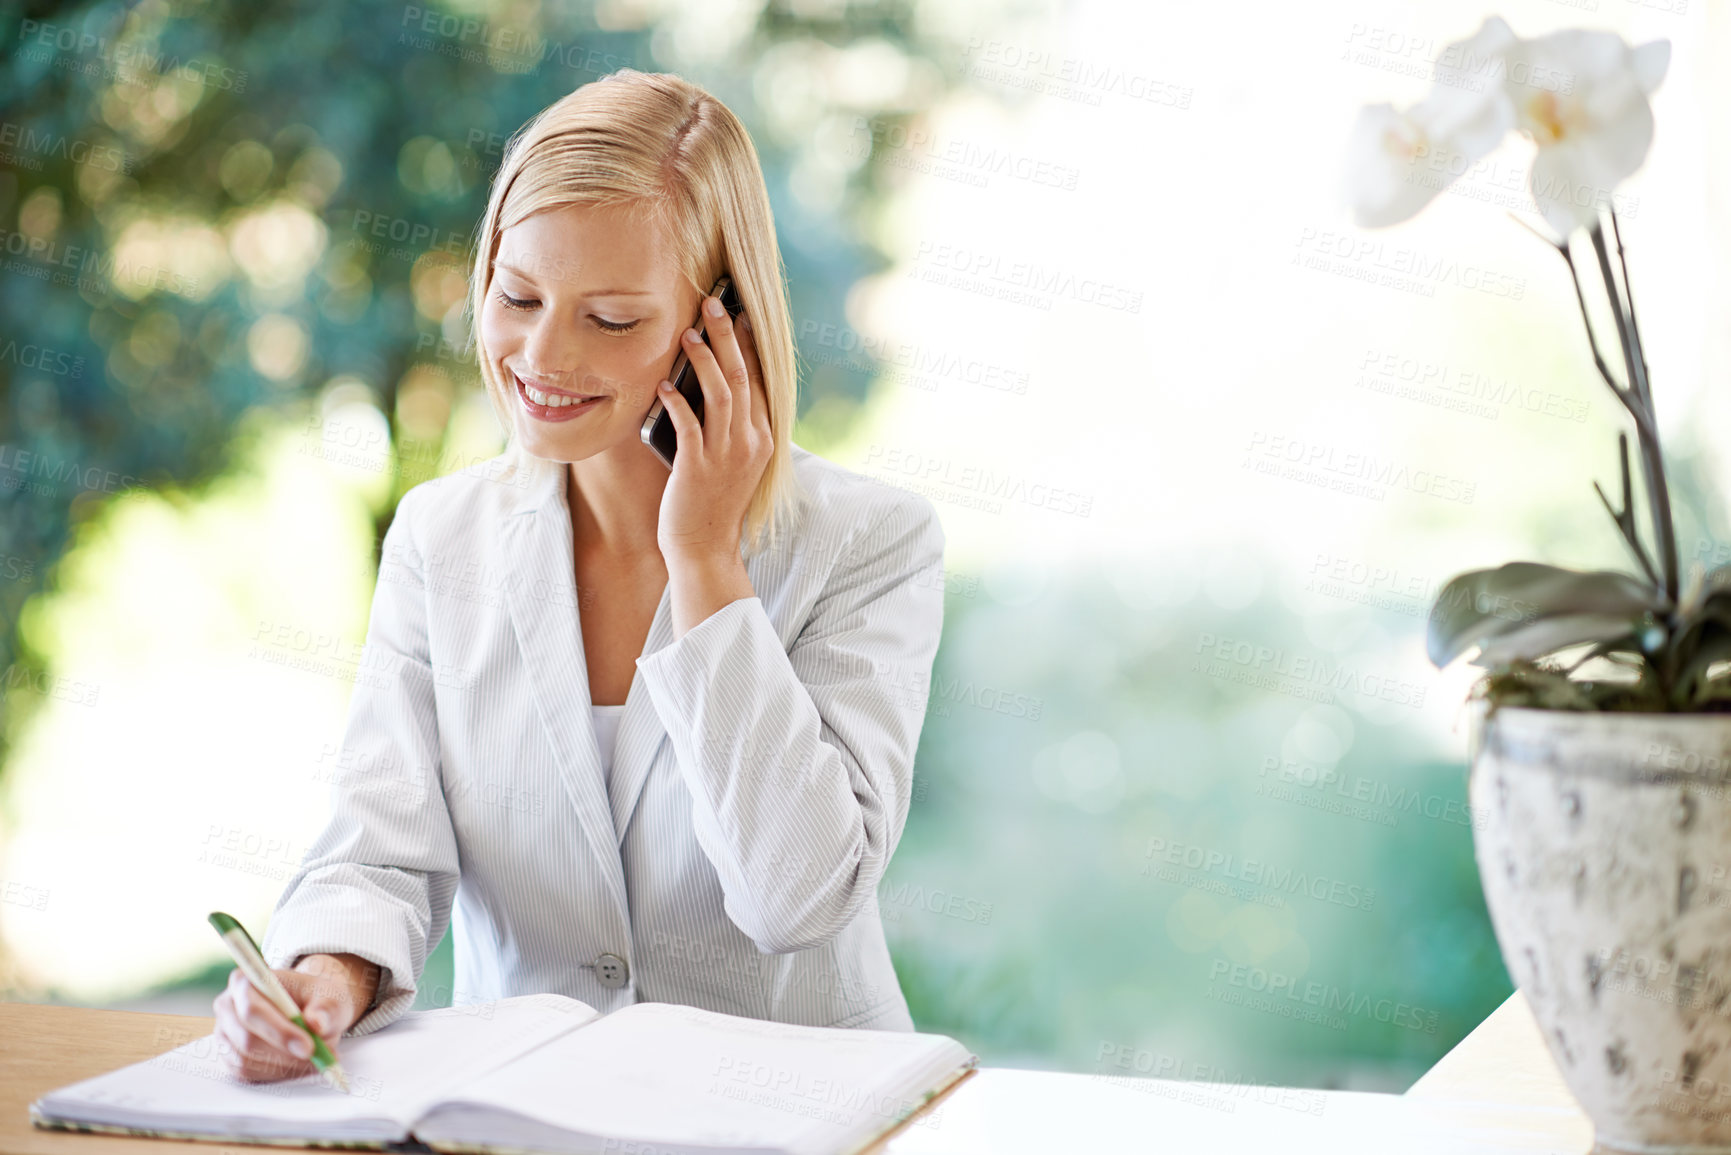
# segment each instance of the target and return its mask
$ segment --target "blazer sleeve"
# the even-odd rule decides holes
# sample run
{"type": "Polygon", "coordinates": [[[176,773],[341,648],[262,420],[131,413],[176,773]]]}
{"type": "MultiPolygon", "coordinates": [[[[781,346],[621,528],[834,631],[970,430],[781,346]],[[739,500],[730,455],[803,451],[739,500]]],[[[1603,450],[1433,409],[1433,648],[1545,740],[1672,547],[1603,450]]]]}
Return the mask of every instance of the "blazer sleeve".
{"type": "Polygon", "coordinates": [[[875,900],[878,884],[903,830],[911,797],[913,765],[942,627],[941,567],[945,538],[934,509],[924,497],[898,494],[898,500],[836,565],[795,641],[785,648],[759,597],[739,599],[717,611],[673,643],[637,661],[691,793],[695,836],[719,877],[728,916],[766,954],[814,948],[832,939],[875,900]]]}
{"type": "Polygon", "coordinates": [[[350,700],[343,741],[330,769],[330,817],[280,896],[260,949],[271,967],[290,967],[300,956],[312,953],[352,953],[383,967],[374,1004],[349,1028],[348,1035],[365,1035],[392,1023],[412,1005],[427,955],[445,934],[459,871],[457,847],[440,780],[433,674],[428,644],[425,563],[414,537],[413,509],[420,495],[406,493],[386,534],[368,628],[350,700]]]}

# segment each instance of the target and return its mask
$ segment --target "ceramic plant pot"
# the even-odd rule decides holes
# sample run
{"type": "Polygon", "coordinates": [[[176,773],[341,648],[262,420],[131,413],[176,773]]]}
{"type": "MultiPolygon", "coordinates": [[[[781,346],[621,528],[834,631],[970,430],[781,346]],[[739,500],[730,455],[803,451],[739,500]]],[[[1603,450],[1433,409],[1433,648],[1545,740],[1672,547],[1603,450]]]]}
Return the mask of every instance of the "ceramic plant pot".
{"type": "Polygon", "coordinates": [[[1531,1006],[1565,1082],[1595,1126],[1598,1149],[1613,1152],[1731,1152],[1731,720],[1731,715],[1591,713],[1513,707],[1488,714],[1483,703],[1473,704],[1469,801],[1474,814],[1476,860],[1494,929],[1509,973],[1531,1006]]]}

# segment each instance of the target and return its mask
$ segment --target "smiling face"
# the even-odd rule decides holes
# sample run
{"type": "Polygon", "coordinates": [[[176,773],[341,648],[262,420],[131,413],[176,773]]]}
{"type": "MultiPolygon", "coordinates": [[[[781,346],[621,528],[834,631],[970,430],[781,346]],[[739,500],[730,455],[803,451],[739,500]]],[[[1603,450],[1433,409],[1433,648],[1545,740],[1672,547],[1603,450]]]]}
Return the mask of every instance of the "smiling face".
{"type": "Polygon", "coordinates": [[[546,459],[572,463],[614,448],[654,455],[639,439],[639,428],[654,399],[657,384],[670,374],[682,333],[695,319],[702,295],[685,281],[665,229],[648,215],[630,206],[575,205],[537,213],[502,231],[479,327],[486,355],[511,401],[514,434],[528,453],[546,459]]]}

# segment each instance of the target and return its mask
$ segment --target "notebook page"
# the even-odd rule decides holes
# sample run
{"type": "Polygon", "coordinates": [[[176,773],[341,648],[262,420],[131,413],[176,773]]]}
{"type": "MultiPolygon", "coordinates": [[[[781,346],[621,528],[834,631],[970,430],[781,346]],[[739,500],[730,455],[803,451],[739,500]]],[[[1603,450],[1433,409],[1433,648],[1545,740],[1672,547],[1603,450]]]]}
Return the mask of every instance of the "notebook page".
{"type": "Polygon", "coordinates": [[[552,994],[537,994],[456,1007],[409,1013],[379,1032],[338,1042],[338,1056],[351,1085],[348,1095],[335,1089],[316,1073],[271,1083],[244,1083],[228,1073],[214,1035],[204,1036],[151,1059],[52,1091],[35,1103],[32,1117],[190,1134],[376,1140],[401,1140],[424,1104],[465,1080],[475,1078],[543,1043],[596,1019],[595,1009],[576,1000],[552,994]]]}
{"type": "Polygon", "coordinates": [[[604,1017],[587,1028],[555,1040],[432,1107],[413,1132],[425,1143],[484,1143],[514,1137],[547,1150],[584,1150],[581,1141],[556,1141],[559,1132],[650,1150],[773,1150],[815,1155],[847,1149],[857,1138],[882,1131],[922,1102],[922,1092],[973,1057],[960,1044],[941,1035],[806,1027],[730,1016],[676,1004],[640,1003],[604,1017]],[[505,1111],[535,1125],[518,1125],[499,1114],[505,1111]]]}

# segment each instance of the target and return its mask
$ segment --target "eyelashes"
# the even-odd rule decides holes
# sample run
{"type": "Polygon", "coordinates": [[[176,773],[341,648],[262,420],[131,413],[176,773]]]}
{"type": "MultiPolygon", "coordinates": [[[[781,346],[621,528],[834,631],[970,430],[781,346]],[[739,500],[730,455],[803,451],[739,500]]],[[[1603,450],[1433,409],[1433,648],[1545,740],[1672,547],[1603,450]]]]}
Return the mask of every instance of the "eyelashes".
{"type": "MultiPolygon", "coordinates": [[[[532,299],[521,299],[510,296],[502,290],[498,290],[495,297],[503,307],[514,310],[529,310],[538,306],[539,302],[532,299]]],[[[633,330],[641,323],[637,320],[621,323],[610,322],[598,316],[591,314],[591,318],[598,327],[605,332],[620,334],[633,330]]]]}

